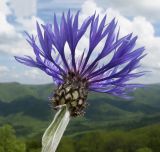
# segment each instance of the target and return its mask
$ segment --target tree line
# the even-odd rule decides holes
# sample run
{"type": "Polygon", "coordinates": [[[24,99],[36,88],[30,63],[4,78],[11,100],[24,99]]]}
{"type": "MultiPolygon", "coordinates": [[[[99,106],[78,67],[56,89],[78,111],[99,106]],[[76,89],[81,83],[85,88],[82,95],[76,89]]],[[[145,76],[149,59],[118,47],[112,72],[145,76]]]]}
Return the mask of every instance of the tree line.
{"type": "MultiPolygon", "coordinates": [[[[57,150],[57,152],[159,152],[160,150],[160,125],[155,125],[147,127],[141,128],[135,130],[125,131],[120,130],[112,131],[107,131],[102,130],[75,135],[69,136],[64,136],[57,150]]],[[[16,137],[15,131],[12,126],[6,125],[1,127],[0,128],[0,152],[40,152],[41,150],[41,136],[34,137],[28,138],[22,138],[16,137]]]]}

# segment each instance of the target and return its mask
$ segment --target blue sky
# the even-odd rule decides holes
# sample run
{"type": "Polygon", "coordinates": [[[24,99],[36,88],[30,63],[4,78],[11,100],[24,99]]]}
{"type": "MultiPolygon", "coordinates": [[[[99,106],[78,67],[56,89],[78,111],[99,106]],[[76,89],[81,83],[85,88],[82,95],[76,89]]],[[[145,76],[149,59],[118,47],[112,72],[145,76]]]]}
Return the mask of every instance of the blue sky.
{"type": "MultiPolygon", "coordinates": [[[[70,8],[73,13],[77,11],[77,10],[81,10],[81,20],[86,16],[91,15],[95,10],[102,16],[107,13],[109,19],[116,17],[121,27],[121,35],[128,34],[126,33],[132,32],[140,37],[137,43],[137,46],[145,46],[146,48],[147,57],[142,61],[142,68],[148,71],[152,71],[142,78],[137,80],[137,82],[150,83],[159,83],[160,71],[160,7],[160,1],[158,0],[149,0],[134,1],[130,0],[63,0],[1,0],[0,3],[0,82],[17,82],[30,84],[35,83],[47,83],[52,82],[51,78],[39,70],[24,66],[16,62],[13,57],[15,55],[33,55],[32,50],[26,42],[23,32],[25,30],[31,33],[36,34],[35,27],[35,23],[37,20],[42,23],[48,22],[52,22],[54,12],[60,17],[63,11],[66,12],[70,8]]],[[[85,47],[85,42],[81,42],[83,47],[83,44],[85,47]]]]}

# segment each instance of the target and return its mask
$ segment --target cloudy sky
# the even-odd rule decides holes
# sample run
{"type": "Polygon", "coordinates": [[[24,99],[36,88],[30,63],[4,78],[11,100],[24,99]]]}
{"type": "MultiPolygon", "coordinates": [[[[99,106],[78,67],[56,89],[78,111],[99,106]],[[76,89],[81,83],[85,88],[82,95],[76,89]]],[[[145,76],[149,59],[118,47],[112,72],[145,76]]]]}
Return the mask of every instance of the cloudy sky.
{"type": "MultiPolygon", "coordinates": [[[[139,1],[127,0],[64,0],[8,0],[0,0],[0,82],[13,82],[30,83],[28,84],[37,83],[48,83],[52,81],[52,79],[37,69],[34,69],[17,63],[13,57],[15,55],[33,55],[32,50],[25,40],[24,31],[35,34],[35,23],[37,20],[42,23],[48,22],[52,22],[54,11],[60,18],[62,11],[66,12],[70,8],[73,13],[77,11],[77,10],[81,10],[81,19],[96,12],[103,16],[104,14],[108,14],[108,21],[115,16],[118,21],[119,25],[121,28],[121,36],[132,32],[139,37],[137,44],[139,46],[145,46],[147,55],[142,62],[142,68],[148,71],[151,71],[142,78],[136,81],[146,83],[160,83],[160,16],[160,0],[151,0],[143,0],[139,1]]],[[[81,46],[85,46],[85,44],[81,44],[81,46]]]]}

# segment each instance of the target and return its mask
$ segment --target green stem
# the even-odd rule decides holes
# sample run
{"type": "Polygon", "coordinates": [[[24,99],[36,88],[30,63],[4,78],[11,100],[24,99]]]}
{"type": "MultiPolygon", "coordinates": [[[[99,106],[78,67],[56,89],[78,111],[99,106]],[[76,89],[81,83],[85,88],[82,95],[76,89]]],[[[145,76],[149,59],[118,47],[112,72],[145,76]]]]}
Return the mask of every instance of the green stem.
{"type": "Polygon", "coordinates": [[[62,105],[59,109],[59,110],[56,114],[52,122],[46,130],[42,138],[42,152],[55,152],[63,135],[64,132],[70,120],[70,113],[68,109],[67,105],[62,105]]]}

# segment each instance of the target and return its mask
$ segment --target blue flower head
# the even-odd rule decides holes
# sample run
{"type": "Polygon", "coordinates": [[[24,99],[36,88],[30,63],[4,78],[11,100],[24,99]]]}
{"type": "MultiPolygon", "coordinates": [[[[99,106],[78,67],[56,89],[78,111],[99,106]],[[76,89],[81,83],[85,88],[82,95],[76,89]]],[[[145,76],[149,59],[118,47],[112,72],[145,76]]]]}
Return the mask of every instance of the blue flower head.
{"type": "Polygon", "coordinates": [[[34,37],[27,34],[28,38],[27,40],[33,49],[36,58],[34,59],[29,56],[21,57],[15,57],[17,61],[24,64],[32,67],[36,67],[42,70],[52,77],[57,86],[52,101],[55,108],[60,105],[65,104],[69,105],[72,117],[83,114],[83,110],[86,105],[86,100],[88,91],[102,92],[103,93],[112,94],[113,96],[128,97],[127,94],[134,89],[142,85],[136,84],[129,84],[128,81],[143,75],[143,72],[134,72],[140,66],[139,64],[140,60],[144,57],[143,52],[145,47],[135,48],[137,36],[133,36],[132,33],[120,38],[119,37],[119,30],[117,30],[117,23],[115,19],[111,20],[106,26],[106,17],[105,15],[101,21],[98,15],[94,14],[85,19],[81,25],[79,23],[79,10],[74,17],[68,10],[68,13],[62,15],[61,20],[59,25],[55,14],[53,24],[39,25],[37,22],[37,34],[39,42],[38,44],[34,37]],[[78,43],[88,31],[89,47],[84,49],[79,57],[76,56],[78,43]],[[103,41],[104,43],[102,49],[97,51],[96,47],[103,41]],[[68,43],[69,51],[67,55],[65,48],[66,43],[68,43]],[[111,53],[112,57],[108,60],[111,53]],[[99,62],[104,61],[103,64],[99,62]],[[96,52],[99,55],[95,55],[96,52]]]}

